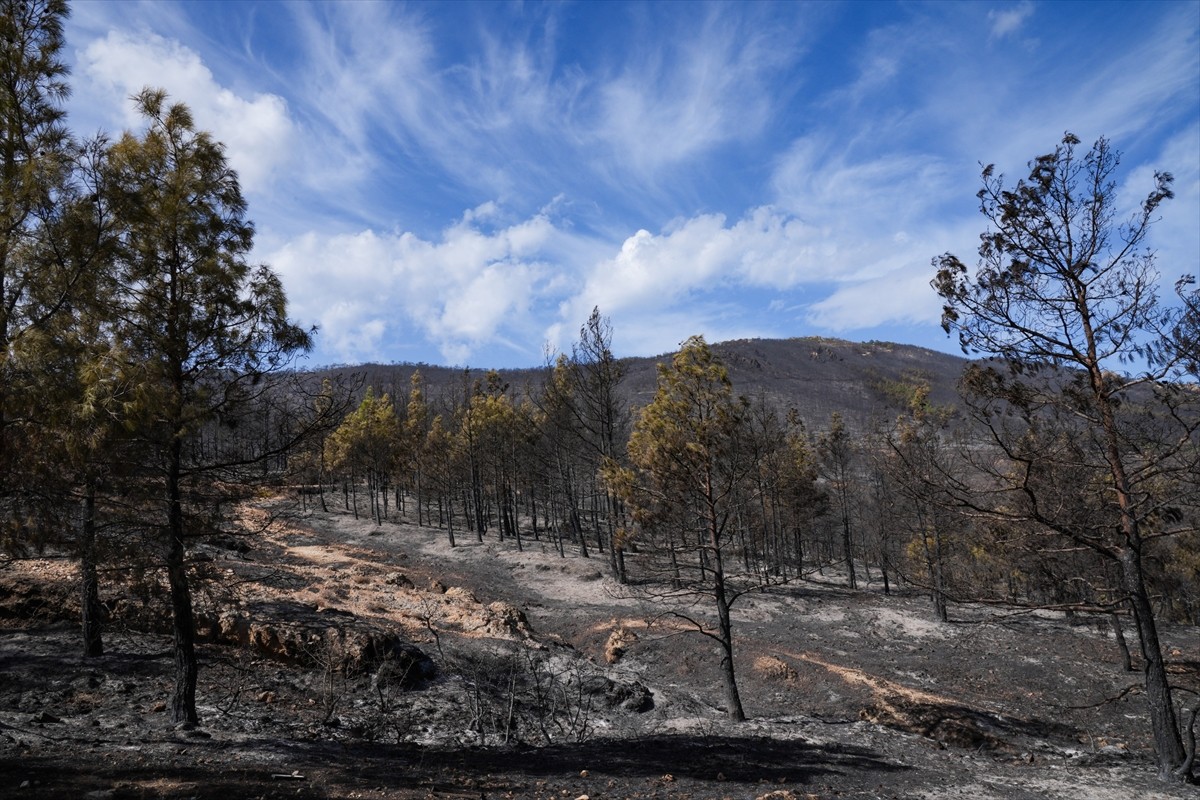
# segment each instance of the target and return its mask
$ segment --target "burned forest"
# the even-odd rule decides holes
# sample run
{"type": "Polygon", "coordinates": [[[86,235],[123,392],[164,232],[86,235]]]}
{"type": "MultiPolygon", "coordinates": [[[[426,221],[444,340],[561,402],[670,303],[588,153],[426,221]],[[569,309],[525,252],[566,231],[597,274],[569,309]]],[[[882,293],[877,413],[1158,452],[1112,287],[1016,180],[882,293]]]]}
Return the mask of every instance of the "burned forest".
{"type": "Polygon", "coordinates": [[[499,370],[402,363],[311,367],[303,360],[319,333],[292,320],[281,275],[254,260],[255,224],[223,144],[198,125],[184,99],[150,87],[136,95],[137,129],[83,140],[66,125],[65,1],[2,0],[0,13],[0,625],[0,793],[9,798],[617,798],[795,800],[815,798],[1182,798],[1195,796],[1200,677],[1200,312],[1194,275],[1160,276],[1150,238],[1161,206],[1173,200],[1172,175],[1155,173],[1132,213],[1116,199],[1120,154],[1105,138],[1086,146],[1069,133],[1015,182],[986,166],[978,196],[983,222],[977,258],[937,255],[928,274],[961,357],[898,343],[806,337],[715,342],[682,330],[678,350],[652,358],[614,354],[614,323],[596,307],[570,346],[535,367],[499,370]]]}

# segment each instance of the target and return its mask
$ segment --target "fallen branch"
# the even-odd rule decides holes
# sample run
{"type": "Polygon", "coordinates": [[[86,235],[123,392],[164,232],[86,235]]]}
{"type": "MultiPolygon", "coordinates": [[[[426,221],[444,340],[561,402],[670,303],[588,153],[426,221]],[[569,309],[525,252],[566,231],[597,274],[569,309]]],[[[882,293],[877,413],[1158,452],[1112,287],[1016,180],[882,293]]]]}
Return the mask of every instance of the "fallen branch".
{"type": "Polygon", "coordinates": [[[1076,710],[1094,709],[1109,704],[1119,701],[1132,692],[1138,691],[1142,689],[1139,684],[1134,684],[1127,687],[1113,697],[1107,698],[1099,702],[1093,704],[1079,705],[1068,705],[1054,704],[1054,706],[1061,709],[1076,710]]]}
{"type": "Polygon", "coordinates": [[[271,777],[274,780],[306,780],[306,777],[297,770],[295,770],[291,773],[280,773],[272,774],[271,777]]]}

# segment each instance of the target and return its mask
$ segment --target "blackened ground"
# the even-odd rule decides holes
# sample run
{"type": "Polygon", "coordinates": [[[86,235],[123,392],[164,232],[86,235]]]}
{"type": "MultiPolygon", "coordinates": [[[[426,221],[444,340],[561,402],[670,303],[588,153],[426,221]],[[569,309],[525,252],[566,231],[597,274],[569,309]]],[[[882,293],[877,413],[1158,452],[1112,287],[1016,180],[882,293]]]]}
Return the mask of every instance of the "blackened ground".
{"type": "MultiPolygon", "coordinates": [[[[877,584],[849,593],[833,573],[741,601],[736,608],[737,667],[750,722],[729,724],[722,713],[716,663],[710,642],[683,629],[663,607],[607,580],[603,558],[562,557],[546,542],[504,543],[459,535],[460,547],[448,548],[445,531],[310,512],[276,524],[264,535],[198,551],[198,567],[236,590],[197,601],[204,613],[254,617],[242,645],[205,644],[201,650],[201,730],[176,730],[165,711],[173,665],[169,638],[111,584],[105,600],[122,611],[109,630],[105,657],[83,659],[73,618],[72,568],[62,561],[29,562],[0,571],[0,797],[73,798],[580,798],[980,798],[1186,798],[1196,792],[1155,780],[1144,710],[1136,673],[1124,672],[1110,630],[1093,620],[955,607],[951,623],[938,622],[919,593],[885,596],[877,584]],[[413,689],[385,683],[380,665],[333,659],[330,642],[311,646],[308,659],[280,655],[319,624],[399,634],[433,658],[439,673],[413,689]],[[624,631],[623,656],[611,665],[604,656],[615,631],[624,631]]],[[[1193,628],[1164,630],[1174,680],[1198,689],[1200,638],[1193,628]]]]}

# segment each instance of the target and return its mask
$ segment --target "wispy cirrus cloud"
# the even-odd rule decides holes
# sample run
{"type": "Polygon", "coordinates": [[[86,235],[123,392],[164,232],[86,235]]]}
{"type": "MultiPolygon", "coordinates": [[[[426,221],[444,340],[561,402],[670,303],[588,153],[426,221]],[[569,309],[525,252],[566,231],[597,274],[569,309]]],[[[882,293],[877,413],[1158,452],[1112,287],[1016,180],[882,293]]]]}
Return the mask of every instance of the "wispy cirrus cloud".
{"type": "Polygon", "coordinates": [[[716,146],[757,136],[769,119],[781,88],[775,81],[781,68],[790,67],[802,50],[795,38],[789,42],[770,29],[750,30],[719,6],[697,7],[697,20],[683,22],[684,29],[667,41],[636,49],[616,76],[598,87],[597,138],[632,172],[652,171],[692,158],[716,146]]]}
{"type": "Polygon", "coordinates": [[[754,30],[727,7],[708,6],[686,22],[665,48],[651,20],[631,23],[626,46],[612,56],[599,55],[589,64],[562,50],[560,13],[553,7],[532,7],[505,21],[503,38],[478,20],[464,22],[456,34],[474,44],[455,59],[433,49],[431,41],[449,32],[417,13],[363,3],[331,8],[300,6],[297,13],[310,66],[306,93],[334,127],[372,153],[384,136],[387,151],[415,162],[411,168],[441,171],[468,192],[534,207],[561,193],[576,201],[603,191],[605,202],[645,207],[645,196],[658,194],[660,172],[706,156],[715,148],[756,136],[771,115],[771,104],[779,100],[778,76],[799,58],[802,36],[778,29],[754,30]],[[402,56],[377,53],[380,40],[389,42],[402,56]]]}
{"type": "Polygon", "coordinates": [[[1019,178],[1028,159],[1053,147],[1068,128],[1089,141],[1104,133],[1126,152],[1132,188],[1155,167],[1175,171],[1177,199],[1163,207],[1161,262],[1195,263],[1200,256],[1194,222],[1200,189],[1196,110],[1200,103],[1200,29],[1191,4],[1161,4],[1149,12],[1082,17],[1054,4],[711,5],[556,5],[325,3],[223,5],[219,22],[199,4],[86,4],[73,19],[78,55],[73,79],[80,106],[114,106],[117,124],[132,124],[122,97],[153,81],[193,107],[199,122],[224,140],[249,189],[263,258],[280,270],[297,316],[323,327],[315,360],[430,359],[494,364],[537,363],[544,341],[564,348],[594,305],[613,319],[622,353],[663,352],[694,332],[711,337],[824,333],[934,343],[939,304],[927,285],[931,257],[948,249],[969,260],[983,224],[974,201],[982,161],[1019,178]]]}
{"type": "Polygon", "coordinates": [[[990,10],[987,16],[991,26],[991,35],[995,38],[1001,38],[1014,35],[1019,31],[1024,24],[1034,13],[1034,4],[1028,0],[1023,0],[1014,6],[1003,10],[990,10]]]}

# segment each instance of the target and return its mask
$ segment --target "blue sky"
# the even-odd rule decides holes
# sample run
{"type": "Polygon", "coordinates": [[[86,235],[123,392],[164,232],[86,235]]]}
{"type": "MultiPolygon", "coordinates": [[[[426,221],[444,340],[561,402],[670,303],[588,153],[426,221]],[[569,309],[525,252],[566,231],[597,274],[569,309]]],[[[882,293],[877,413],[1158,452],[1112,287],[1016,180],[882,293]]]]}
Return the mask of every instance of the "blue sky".
{"type": "Polygon", "coordinates": [[[1132,207],[1150,191],[1155,168],[1175,174],[1177,198],[1166,205],[1152,238],[1166,286],[1200,266],[1200,2],[613,3],[153,2],[74,3],[67,31],[72,76],[71,125],[81,134],[139,128],[128,96],[148,85],[164,88],[222,141],[241,179],[258,232],[255,259],[271,264],[284,280],[295,319],[321,327],[309,364],[409,361],[490,367],[538,365],[549,349],[567,349],[594,305],[612,320],[618,355],[663,354],[696,332],[711,340],[814,335],[891,340],[956,352],[939,327],[940,304],[928,286],[932,257],[949,249],[971,264],[984,222],[976,206],[981,161],[1017,179],[1030,158],[1052,149],[1068,129],[1089,144],[1103,134],[1124,154],[1120,196],[1132,207]]]}

